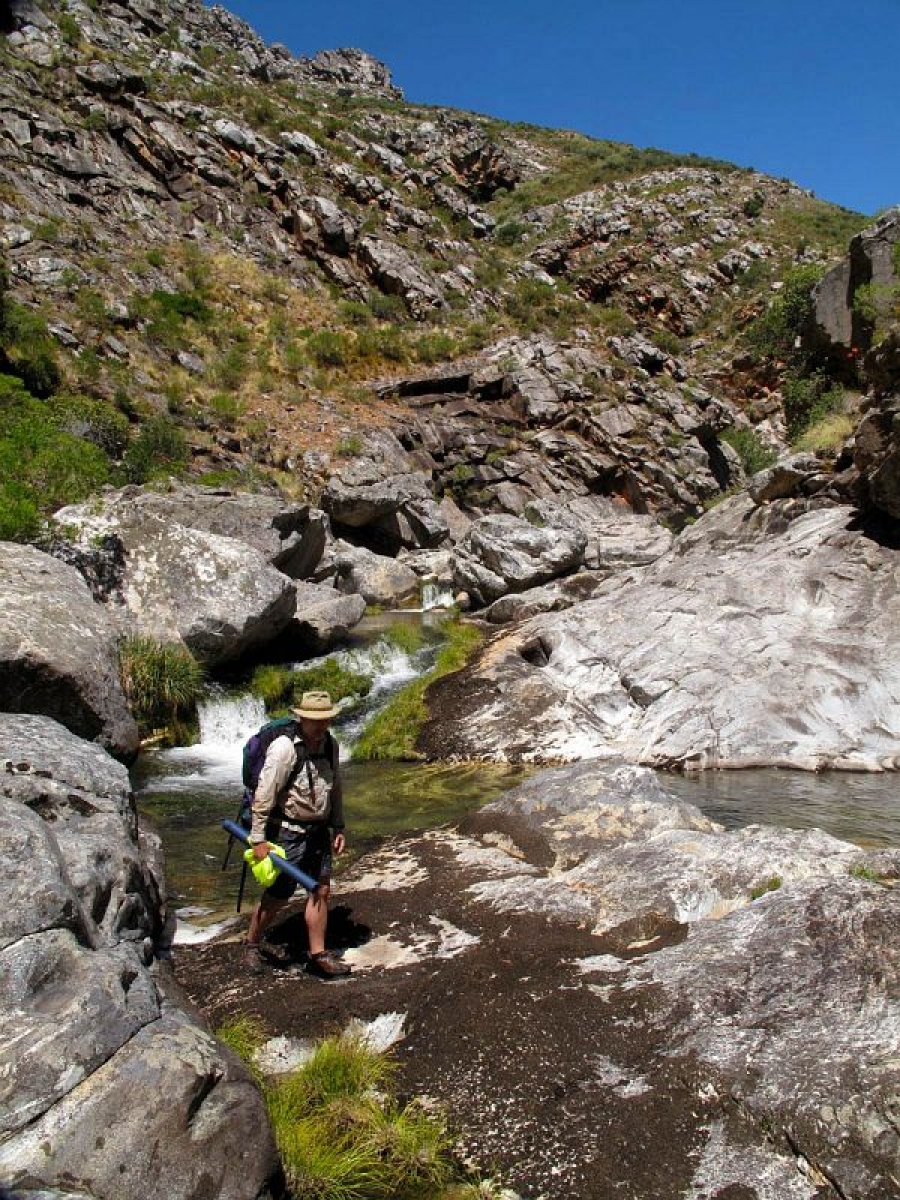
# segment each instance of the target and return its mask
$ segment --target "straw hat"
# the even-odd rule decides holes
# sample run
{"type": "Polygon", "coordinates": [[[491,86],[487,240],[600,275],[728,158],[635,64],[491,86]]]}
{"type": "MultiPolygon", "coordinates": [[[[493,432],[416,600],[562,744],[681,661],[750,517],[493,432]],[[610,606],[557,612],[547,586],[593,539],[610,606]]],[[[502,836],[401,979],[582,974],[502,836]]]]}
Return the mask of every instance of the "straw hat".
{"type": "Polygon", "coordinates": [[[303,718],[311,720],[330,720],[337,716],[340,710],[334,706],[328,691],[310,691],[302,694],[299,706],[291,708],[291,715],[299,719],[303,718]]]}

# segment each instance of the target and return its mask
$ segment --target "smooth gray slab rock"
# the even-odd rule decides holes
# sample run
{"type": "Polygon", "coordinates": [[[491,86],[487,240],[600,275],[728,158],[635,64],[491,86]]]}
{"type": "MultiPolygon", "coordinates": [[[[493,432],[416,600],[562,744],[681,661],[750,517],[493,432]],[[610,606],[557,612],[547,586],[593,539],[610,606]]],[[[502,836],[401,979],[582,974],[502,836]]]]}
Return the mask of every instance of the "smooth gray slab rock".
{"type": "Polygon", "coordinates": [[[16,1136],[0,1144],[0,1176],[14,1187],[37,1180],[48,1187],[78,1187],[101,1200],[146,1200],[147,1196],[183,1197],[214,1196],[219,1200],[246,1200],[259,1194],[276,1172],[275,1151],[260,1094],[236,1059],[209,1035],[176,1010],[168,1009],[159,1019],[141,1029],[102,1066],[16,1136]]]}
{"type": "Polygon", "coordinates": [[[295,598],[293,583],[246,543],[151,516],[136,520],[120,530],[127,553],[126,568],[122,586],[124,605],[131,623],[141,633],[163,641],[183,641],[196,657],[212,667],[230,661],[273,640],[294,616],[295,598]]]}
{"type": "Polygon", "coordinates": [[[823,1200],[827,1197],[891,1200],[896,1193],[900,955],[894,934],[900,906],[900,851],[866,851],[821,833],[756,826],[727,832],[667,792],[665,779],[636,766],[584,762],[541,772],[452,827],[398,839],[356,863],[341,882],[359,916],[385,932],[348,953],[365,1003],[373,998],[406,1015],[403,1058],[406,1081],[448,1106],[469,1154],[498,1164],[501,1176],[525,1195],[553,1199],[624,1194],[708,1200],[823,1200]],[[379,966],[367,993],[365,972],[379,966]]]}
{"type": "Polygon", "coordinates": [[[23,938],[0,953],[0,993],[3,997],[4,1043],[0,1051],[0,1128],[5,1133],[23,1129],[93,1073],[143,1027],[159,1018],[160,1007],[156,989],[134,948],[123,945],[102,950],[85,949],[68,931],[55,930],[23,938]]]}
{"type": "Polygon", "coordinates": [[[427,701],[441,723],[425,726],[419,748],[464,756],[535,760],[619,757],[635,762],[691,768],[777,765],[804,768],[894,769],[900,762],[900,555],[854,529],[852,509],[777,502],[757,507],[745,496],[724,503],[682,534],[671,551],[649,567],[609,579],[596,598],[560,613],[543,615],[490,642],[473,666],[430,689],[427,701]]]}
{"type": "Polygon", "coordinates": [[[116,756],[128,760],[136,755],[139,737],[137,727],[127,707],[119,677],[115,624],[106,610],[94,602],[86,583],[75,569],[29,546],[0,542],[0,709],[10,712],[29,712],[52,717],[81,737],[98,742],[116,756]]]}

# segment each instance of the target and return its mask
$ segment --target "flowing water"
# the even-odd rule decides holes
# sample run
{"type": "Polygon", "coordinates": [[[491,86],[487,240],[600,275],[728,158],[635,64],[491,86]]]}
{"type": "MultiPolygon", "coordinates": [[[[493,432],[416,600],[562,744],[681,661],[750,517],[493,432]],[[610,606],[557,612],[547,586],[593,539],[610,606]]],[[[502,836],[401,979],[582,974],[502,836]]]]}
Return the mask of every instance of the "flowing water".
{"type": "MultiPolygon", "coordinates": [[[[264,705],[258,696],[212,694],[200,708],[200,743],[188,748],[143,753],[132,776],[139,808],[152,821],[163,839],[170,896],[180,909],[180,941],[193,940],[220,928],[219,919],[233,912],[240,873],[239,851],[235,846],[228,869],[220,870],[228,839],[219,826],[223,817],[235,818],[240,802],[241,749],[245,739],[265,721],[264,705]]],[[[349,858],[375,845],[382,836],[431,827],[454,820],[516,785],[533,770],[492,764],[430,765],[399,763],[355,763],[349,759],[361,728],[391,695],[431,666],[441,640],[429,610],[403,613],[400,619],[427,632],[421,648],[403,649],[384,635],[399,619],[396,613],[364,619],[355,644],[336,654],[349,668],[373,675],[373,688],[361,707],[334,727],[344,765],[349,858]]],[[[664,776],[663,786],[729,828],[762,822],[796,828],[820,827],[838,837],[865,845],[900,847],[900,807],[894,775],[749,770],[664,776]]],[[[247,905],[256,897],[252,879],[248,883],[247,905]]]]}

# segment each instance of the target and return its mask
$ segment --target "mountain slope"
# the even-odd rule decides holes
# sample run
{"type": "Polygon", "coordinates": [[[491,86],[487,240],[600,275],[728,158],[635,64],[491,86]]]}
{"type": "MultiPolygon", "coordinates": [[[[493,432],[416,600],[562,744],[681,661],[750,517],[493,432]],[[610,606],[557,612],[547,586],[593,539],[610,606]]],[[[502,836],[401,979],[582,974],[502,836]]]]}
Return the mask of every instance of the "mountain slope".
{"type": "Polygon", "coordinates": [[[542,459],[601,455],[602,464],[568,472],[579,488],[622,496],[634,507],[682,521],[741,476],[738,462],[719,437],[730,428],[766,420],[762,435],[776,444],[781,426],[778,380],[748,360],[739,337],[791,263],[824,264],[839,255],[863,219],[818,201],[790,183],[731,166],[403,102],[385,67],[359,51],[326,52],[306,61],[263,42],[236,17],[188,0],[165,6],[146,0],[115,4],[13,0],[0,42],[0,223],[14,300],[29,317],[25,349],[6,353],[14,371],[39,343],[59,365],[43,390],[85,396],[95,405],[63,405],[69,431],[101,443],[103,426],[113,472],[138,481],[181,463],[200,476],[316,497],[334,457],[357,453],[368,428],[392,427],[433,471],[434,485],[476,512],[497,502],[466,474],[527,450],[542,459]],[[468,445],[487,427],[502,439],[471,462],[424,435],[392,379],[439,374],[431,394],[484,398],[476,375],[486,353],[493,387],[525,399],[518,417],[464,423],[452,435],[468,445]],[[529,402],[522,372],[534,388],[552,391],[548,404],[529,402]]]}

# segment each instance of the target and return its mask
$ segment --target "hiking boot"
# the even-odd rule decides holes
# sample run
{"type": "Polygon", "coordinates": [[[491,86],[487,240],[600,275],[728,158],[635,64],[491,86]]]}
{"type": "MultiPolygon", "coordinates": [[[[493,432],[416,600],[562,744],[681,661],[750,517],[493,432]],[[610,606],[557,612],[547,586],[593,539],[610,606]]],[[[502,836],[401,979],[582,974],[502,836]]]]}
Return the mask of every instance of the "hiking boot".
{"type": "Polygon", "coordinates": [[[351,972],[351,967],[343,962],[330,951],[326,950],[309,956],[309,970],[325,978],[334,978],[348,976],[351,972]]]}

